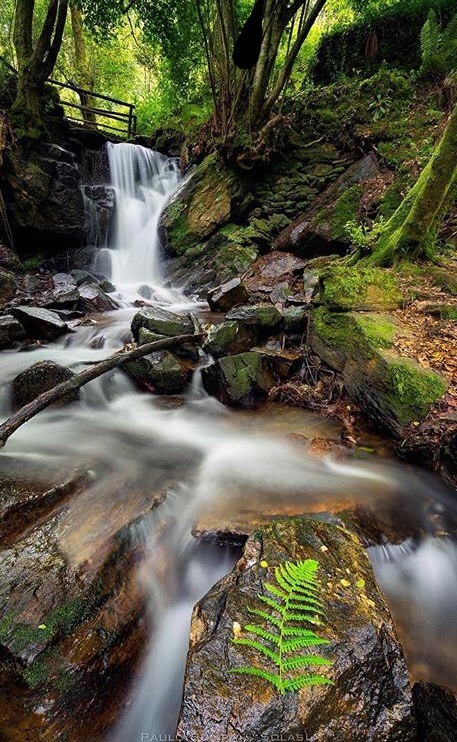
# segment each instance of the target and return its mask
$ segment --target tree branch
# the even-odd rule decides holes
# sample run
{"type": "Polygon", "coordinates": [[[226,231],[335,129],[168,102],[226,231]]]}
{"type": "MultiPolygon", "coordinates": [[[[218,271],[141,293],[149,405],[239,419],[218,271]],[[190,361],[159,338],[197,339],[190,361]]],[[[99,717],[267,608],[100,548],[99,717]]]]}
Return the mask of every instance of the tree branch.
{"type": "Polygon", "coordinates": [[[178,336],[148,343],[137,347],[132,350],[118,352],[93,366],[85,369],[68,380],[39,395],[36,399],[22,407],[0,426],[0,448],[4,447],[7,440],[17,429],[52,403],[73,392],[102,375],[128,362],[137,360],[155,351],[180,346],[186,343],[198,343],[204,337],[200,334],[178,336]]]}
{"type": "Polygon", "coordinates": [[[56,24],[53,39],[44,63],[45,79],[46,79],[51,75],[57,60],[58,55],[62,44],[63,33],[64,33],[68,7],[68,0],[60,0],[56,24]]]}

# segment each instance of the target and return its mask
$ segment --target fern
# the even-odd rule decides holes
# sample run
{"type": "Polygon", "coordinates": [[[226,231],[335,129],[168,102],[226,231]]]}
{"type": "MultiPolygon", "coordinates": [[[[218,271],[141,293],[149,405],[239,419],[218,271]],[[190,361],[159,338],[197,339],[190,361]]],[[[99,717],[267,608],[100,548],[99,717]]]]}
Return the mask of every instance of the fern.
{"type": "Polygon", "coordinates": [[[422,62],[420,72],[423,75],[443,75],[452,71],[456,66],[457,44],[457,14],[452,17],[445,29],[441,28],[436,14],[434,10],[430,10],[427,19],[424,24],[421,31],[420,38],[422,62]]]}
{"type": "Polygon", "coordinates": [[[264,584],[269,595],[258,594],[258,598],[270,611],[260,608],[248,608],[250,613],[264,621],[263,627],[253,623],[245,626],[243,630],[253,638],[237,637],[233,639],[235,644],[251,648],[260,654],[274,666],[271,671],[253,666],[234,668],[230,672],[259,677],[271,683],[282,696],[287,692],[297,691],[306,686],[332,684],[331,680],[323,675],[304,673],[303,668],[332,666],[333,662],[317,654],[305,653],[302,650],[330,643],[325,639],[320,637],[307,625],[322,626],[323,604],[319,598],[320,584],[317,576],[318,564],[316,560],[308,559],[297,563],[286,562],[278,566],[275,570],[276,585],[269,583],[264,584]]]}

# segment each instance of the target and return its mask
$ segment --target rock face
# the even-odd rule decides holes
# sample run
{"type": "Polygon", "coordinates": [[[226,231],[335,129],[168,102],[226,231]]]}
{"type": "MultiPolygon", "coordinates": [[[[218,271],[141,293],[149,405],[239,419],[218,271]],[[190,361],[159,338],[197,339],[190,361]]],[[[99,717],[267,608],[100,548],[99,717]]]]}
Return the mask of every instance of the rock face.
{"type": "Polygon", "coordinates": [[[87,227],[80,173],[76,163],[74,154],[57,145],[44,143],[34,150],[12,148],[6,152],[4,167],[4,193],[7,212],[20,252],[30,251],[30,240],[33,239],[33,250],[43,249],[47,252],[56,251],[64,240],[68,247],[78,247],[86,233],[87,227]]]}
{"type": "Polygon", "coordinates": [[[210,291],[207,298],[210,308],[214,311],[219,311],[226,312],[236,305],[245,303],[248,299],[248,293],[244,285],[239,278],[235,278],[210,291]]]}
{"type": "Polygon", "coordinates": [[[133,317],[131,328],[134,338],[138,339],[140,328],[144,328],[152,332],[162,336],[171,337],[179,335],[193,334],[194,330],[194,325],[192,319],[187,315],[179,315],[157,307],[151,307],[140,311],[133,317]]]}
{"type": "MultiPolygon", "coordinates": [[[[19,408],[35,399],[37,396],[59,384],[72,378],[74,374],[71,370],[52,361],[42,361],[34,364],[29,368],[17,375],[13,381],[13,396],[15,405],[19,408]]],[[[78,398],[78,392],[61,399],[61,403],[67,403],[73,401],[78,398]]]]}
{"type": "Polygon", "coordinates": [[[352,165],[313,202],[309,209],[296,218],[292,224],[282,231],[274,243],[273,249],[294,253],[300,257],[307,257],[344,252],[349,247],[350,241],[345,229],[346,224],[357,216],[361,196],[369,181],[377,176],[379,167],[373,155],[369,154],[352,165]]]}
{"type": "Polygon", "coordinates": [[[136,361],[129,363],[124,366],[125,371],[143,388],[161,394],[177,394],[183,391],[188,381],[189,376],[189,372],[170,351],[157,351],[136,361]]]}
{"type": "Polygon", "coordinates": [[[394,351],[394,341],[406,332],[389,314],[345,312],[332,312],[323,306],[311,312],[309,338],[312,349],[333,368],[341,372],[346,388],[350,395],[361,407],[368,417],[381,424],[396,435],[401,435],[405,426],[426,416],[432,404],[444,394],[447,387],[442,377],[430,370],[423,368],[410,358],[401,357],[394,351]]]}
{"type": "Polygon", "coordinates": [[[8,347],[11,343],[24,337],[25,333],[24,329],[20,322],[16,318],[11,315],[0,316],[0,348],[8,347]]]}
{"type": "Polygon", "coordinates": [[[251,351],[221,358],[201,371],[205,387],[209,393],[213,395],[224,404],[240,407],[250,408],[255,406],[257,400],[266,397],[269,390],[274,384],[274,376],[269,362],[261,352],[251,351]]]}
{"type": "Polygon", "coordinates": [[[177,735],[180,740],[223,740],[227,742],[267,739],[299,739],[318,742],[417,742],[416,722],[406,663],[383,597],[377,587],[367,555],[355,536],[341,527],[309,518],[279,522],[258,531],[248,540],[242,557],[232,573],[217,584],[194,608],[182,706],[177,735]],[[266,628],[268,624],[250,614],[248,608],[261,606],[256,595],[264,592],[264,581],[274,582],[274,567],[287,560],[295,562],[307,558],[318,559],[323,601],[326,609],[325,628],[317,631],[331,643],[317,649],[335,663],[326,672],[335,684],[307,688],[281,696],[262,678],[229,673],[234,667],[253,666],[272,671],[271,667],[258,651],[232,642],[234,621],[240,624],[243,638],[245,625],[255,623],[266,628]]]}
{"type": "Polygon", "coordinates": [[[16,271],[21,269],[21,263],[17,255],[14,250],[10,248],[5,245],[0,243],[0,268],[8,270],[16,271]]]}
{"type": "Polygon", "coordinates": [[[257,341],[257,333],[255,328],[241,323],[235,320],[228,320],[212,327],[209,333],[205,346],[206,352],[213,356],[218,357],[242,353],[251,349],[257,341]]]}
{"type": "Polygon", "coordinates": [[[28,335],[37,339],[52,340],[68,331],[68,327],[66,323],[61,320],[58,314],[49,310],[37,307],[19,306],[12,309],[13,313],[19,320],[24,327],[28,335]]]}

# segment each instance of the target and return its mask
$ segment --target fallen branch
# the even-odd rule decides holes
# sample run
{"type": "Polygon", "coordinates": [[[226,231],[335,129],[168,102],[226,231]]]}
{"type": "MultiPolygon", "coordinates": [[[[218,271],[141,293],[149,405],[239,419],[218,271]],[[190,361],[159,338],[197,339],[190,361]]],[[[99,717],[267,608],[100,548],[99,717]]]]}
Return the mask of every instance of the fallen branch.
{"type": "Polygon", "coordinates": [[[77,390],[88,383],[111,370],[128,362],[137,360],[155,351],[176,347],[188,343],[199,343],[204,336],[193,334],[174,337],[148,343],[126,351],[120,351],[91,367],[85,369],[68,380],[39,395],[36,399],[22,407],[0,426],[0,449],[4,446],[9,437],[21,426],[48,406],[77,390]]]}

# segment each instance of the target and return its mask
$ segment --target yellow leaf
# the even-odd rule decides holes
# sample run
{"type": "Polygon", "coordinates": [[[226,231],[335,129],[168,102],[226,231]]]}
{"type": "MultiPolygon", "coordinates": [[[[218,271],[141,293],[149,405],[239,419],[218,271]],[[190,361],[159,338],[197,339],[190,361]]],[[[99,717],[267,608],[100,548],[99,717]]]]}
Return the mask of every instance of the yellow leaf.
{"type": "Polygon", "coordinates": [[[351,584],[348,580],[344,579],[343,578],[340,582],[340,584],[344,587],[350,587],[350,583],[351,584]]]}
{"type": "Polygon", "coordinates": [[[42,630],[43,630],[47,628],[48,627],[44,624],[41,624],[37,627],[42,630]]]}
{"type": "Polygon", "coordinates": [[[260,560],[260,566],[264,568],[267,568],[269,566],[267,561],[266,560],[262,560],[261,562],[260,560]]]}

